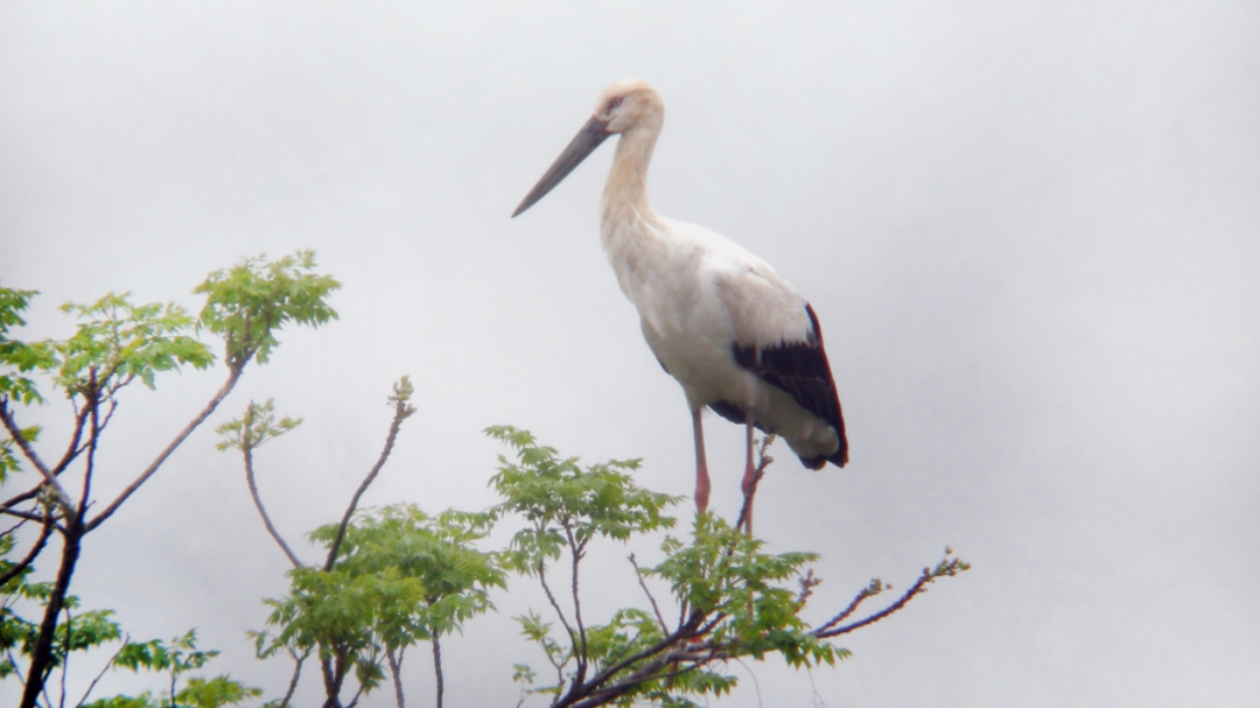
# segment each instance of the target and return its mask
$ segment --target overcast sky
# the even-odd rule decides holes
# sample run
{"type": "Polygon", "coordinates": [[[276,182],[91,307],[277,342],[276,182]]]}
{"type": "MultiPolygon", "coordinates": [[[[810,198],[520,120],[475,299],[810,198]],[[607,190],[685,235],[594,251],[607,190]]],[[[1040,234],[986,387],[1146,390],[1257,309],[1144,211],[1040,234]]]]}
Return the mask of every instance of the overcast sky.
{"type": "MultiPolygon", "coordinates": [[[[6,286],[40,290],[25,337],[66,336],[72,327],[55,306],[117,290],[197,308],[191,287],[244,255],[316,248],[322,268],[345,284],[333,301],[342,318],[320,331],[287,331],[271,365],[252,368],[226,405],[111,522],[89,538],[73,589],[88,607],[111,607],[135,638],[169,637],[197,626],[203,647],[224,651],[212,666],[279,695],[289,675],[284,662],[255,662],[244,630],[263,627],[262,597],[283,593],[287,563],[254,514],[237,458],[213,451],[213,427],[266,397],[306,424],[259,453],[261,491],[290,541],[339,515],[385,437],[389,383],[410,373],[420,406],[366,504],[414,501],[428,510],[485,508],[497,448],[479,430],[509,422],[584,460],[644,457],[643,486],[688,495],[694,482],[690,423],[681,390],[657,365],[599,247],[597,203],[613,150],[606,145],[541,203],[514,221],[507,216],[589,115],[595,97],[614,79],[642,77],[661,91],[667,116],[648,183],[658,211],[721,232],[773,263],[818,311],[850,433],[852,465],[810,473],[782,449],[758,499],[758,529],[774,549],[822,552],[812,618],[825,618],[876,575],[903,588],[949,544],[976,567],[844,642],[855,658],[806,675],[775,661],[731,668],[743,685],[714,706],[966,706],[1256,705],[1260,682],[1260,118],[1260,8],[1250,2],[883,2],[387,3],[229,2],[3,3],[0,19],[0,276],[6,286]]],[[[518,579],[498,607],[446,644],[448,705],[515,705],[512,663],[544,663],[507,618],[546,601],[518,579]]],[[[98,494],[122,488],[221,384],[223,369],[161,377],[158,394],[129,390],[110,433],[98,494]]],[[[718,512],[736,514],[743,431],[710,416],[707,435],[718,512]]],[[[641,601],[624,554],[657,557],[648,543],[599,558],[594,612],[641,601]]],[[[422,649],[409,659],[410,704],[432,705],[431,678],[422,649]]],[[[65,410],[53,404],[25,416],[59,441],[65,410]]],[[[302,694],[309,703],[321,692],[312,671],[302,694]]],[[[17,701],[14,682],[0,685],[0,704],[17,701]]],[[[386,690],[367,704],[392,705],[386,690]]]]}

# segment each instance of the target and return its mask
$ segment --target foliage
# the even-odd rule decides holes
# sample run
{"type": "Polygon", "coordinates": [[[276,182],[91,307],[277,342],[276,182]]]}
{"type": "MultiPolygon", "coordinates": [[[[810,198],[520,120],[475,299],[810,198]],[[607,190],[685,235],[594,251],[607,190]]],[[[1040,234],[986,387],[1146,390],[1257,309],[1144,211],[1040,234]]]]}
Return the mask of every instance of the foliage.
{"type": "Polygon", "coordinates": [[[339,316],[326,302],[327,296],[341,285],[329,276],[315,273],[314,251],[304,250],[271,262],[264,262],[264,256],[244,259],[231,268],[213,272],[194,292],[207,294],[207,301],[200,315],[200,326],[225,339],[226,357],[231,368],[240,368],[255,355],[260,363],[266,363],[272,350],[279,344],[273,333],[288,322],[317,327],[339,316]]]}
{"type": "Polygon", "coordinates": [[[723,695],[736,685],[736,678],[714,670],[730,661],[747,658],[759,661],[777,653],[792,667],[831,665],[850,654],[828,640],[880,619],[899,609],[928,582],[967,569],[966,563],[947,557],[894,605],[857,623],[842,625],[862,601],[886,588],[876,580],[846,609],[825,625],[813,628],[800,616],[817,582],[806,566],[819,557],[811,553],[766,554],[762,542],[711,513],[696,516],[688,541],[667,536],[661,547],[665,559],[653,567],[641,570],[630,555],[651,610],[631,607],[616,610],[605,624],[588,624],[581,615],[580,565],[593,539],[627,540],[674,524],[662,511],[680,499],[638,488],[623,471],[637,468],[637,461],[617,461],[581,467],[574,458],[561,458],[554,449],[538,445],[529,432],[497,426],[486,432],[516,449],[516,461],[503,457],[492,484],[505,500],[495,509],[498,514],[514,513],[525,519],[526,527],[516,533],[505,556],[509,569],[538,579],[563,630],[557,639],[554,625],[533,610],[517,618],[524,636],[541,649],[556,679],[539,683],[538,675],[528,664],[515,665],[513,679],[522,685],[522,694],[548,695],[553,706],[631,705],[644,700],[661,706],[696,706],[691,697],[723,695]],[[565,609],[547,582],[548,564],[567,557],[571,570],[571,596],[565,609]],[[677,621],[671,626],[647,587],[646,577],[669,584],[677,621]]]}
{"type": "MultiPolygon", "coordinates": [[[[208,297],[198,319],[176,303],[135,304],[128,293],[110,293],[90,304],[65,303],[60,310],[79,320],[73,334],[65,339],[29,343],[10,337],[10,330],[26,324],[22,316],[36,292],[0,288],[0,421],[6,434],[0,441],[0,484],[12,481],[13,474],[28,464],[40,473],[27,490],[9,497],[0,507],[0,514],[41,525],[42,531],[20,561],[6,559],[15,546],[15,527],[0,534],[0,583],[3,594],[0,639],[30,657],[22,700],[23,708],[35,706],[52,670],[80,647],[75,642],[94,641],[92,632],[113,627],[106,615],[73,615],[74,602],[69,590],[86,535],[112,516],[162,465],[233,389],[247,363],[256,356],[263,363],[278,343],[276,330],[290,321],[316,327],[337,316],[325,300],[339,285],[330,277],[314,273],[314,254],[305,250],[266,264],[261,256],[213,273],[196,289],[208,297]],[[207,369],[216,361],[212,349],[194,336],[202,330],[223,336],[229,366],[228,379],[202,410],[107,504],[91,498],[98,473],[97,449],[120,403],[119,392],[137,380],[154,391],[159,373],[187,369],[207,369]],[[44,401],[35,377],[41,375],[72,404],[73,415],[70,435],[59,455],[44,460],[38,427],[21,425],[17,418],[24,408],[44,401]],[[51,535],[60,535],[61,557],[54,584],[27,585],[27,579],[51,535]],[[43,610],[42,621],[33,622],[18,615],[19,600],[33,592],[41,593],[30,602],[43,610]],[[77,497],[67,490],[64,473],[70,473],[82,487],[77,497]],[[57,632],[79,629],[62,640],[57,632]]],[[[190,706],[235,699],[231,682],[190,680],[185,693],[190,706]]],[[[11,652],[0,672],[16,671],[11,652]]]]}
{"type": "Polygon", "coordinates": [[[278,421],[275,419],[273,398],[261,404],[250,403],[243,418],[231,420],[217,427],[216,432],[223,438],[215,447],[221,451],[229,449],[252,450],[256,449],[266,442],[294,429],[302,423],[302,419],[285,416],[278,421]]]}
{"type": "Polygon", "coordinates": [[[662,514],[665,508],[678,502],[681,498],[647,491],[635,486],[628,472],[639,469],[640,460],[613,460],[583,469],[577,465],[577,458],[561,458],[554,448],[539,446],[529,432],[506,426],[494,426],[486,430],[487,434],[517,449],[517,463],[499,455],[499,472],[491,478],[491,484],[505,500],[495,509],[497,514],[517,513],[529,524],[513,537],[510,550],[505,553],[506,568],[532,576],[548,562],[559,558],[565,548],[573,550],[580,559],[590,541],[596,536],[623,541],[636,534],[672,527],[677,520],[662,514]]]}
{"type": "MultiPolygon", "coordinates": [[[[366,693],[378,687],[384,676],[382,663],[387,652],[400,652],[420,641],[428,641],[461,628],[465,621],[492,608],[488,595],[489,588],[505,586],[504,573],[494,565],[492,557],[472,545],[486,536],[493,522],[491,515],[449,511],[431,517],[413,505],[396,505],[358,513],[345,531],[340,559],[331,571],[303,566],[290,571],[291,588],[287,597],[265,601],[273,609],[267,623],[276,629],[276,634],[256,633],[260,656],[267,657],[280,650],[315,651],[342,675],[352,671],[366,693]]],[[[339,524],[328,524],[311,533],[312,540],[330,548],[340,530],[339,524]]]]}
{"type": "Polygon", "coordinates": [[[177,682],[184,674],[201,668],[220,652],[197,650],[195,630],[191,630],[183,635],[172,639],[169,644],[157,639],[142,643],[126,642],[112,661],[113,666],[137,672],[141,670],[166,673],[169,678],[169,691],[160,699],[155,702],[150,692],[137,697],[119,696],[89,704],[103,708],[129,708],[133,706],[164,706],[170,708],[219,708],[226,705],[236,705],[247,698],[261,695],[261,689],[246,686],[224,674],[208,680],[201,677],[188,677],[183,689],[176,691],[177,682]]]}

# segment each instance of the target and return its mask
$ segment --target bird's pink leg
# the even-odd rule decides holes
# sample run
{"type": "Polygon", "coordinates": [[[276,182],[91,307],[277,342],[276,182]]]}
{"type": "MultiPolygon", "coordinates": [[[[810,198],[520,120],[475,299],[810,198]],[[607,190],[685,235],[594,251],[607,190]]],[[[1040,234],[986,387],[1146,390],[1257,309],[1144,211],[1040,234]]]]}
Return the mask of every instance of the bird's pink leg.
{"type": "Polygon", "coordinates": [[[702,409],[696,408],[693,412],[693,426],[696,457],[696,486],[694,498],[698,512],[704,512],[707,508],[710,492],[710,481],[707,468],[701,418],[702,409]]]}
{"type": "Polygon", "coordinates": [[[749,494],[752,487],[756,470],[754,462],[754,429],[753,425],[750,421],[746,426],[746,468],[742,483],[741,488],[745,496],[749,494]]]}

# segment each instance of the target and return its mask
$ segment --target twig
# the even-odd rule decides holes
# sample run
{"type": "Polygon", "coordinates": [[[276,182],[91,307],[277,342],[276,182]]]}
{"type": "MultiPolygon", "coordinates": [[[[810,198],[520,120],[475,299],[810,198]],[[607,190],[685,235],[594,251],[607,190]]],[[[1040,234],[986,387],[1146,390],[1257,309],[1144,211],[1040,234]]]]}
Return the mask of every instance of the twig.
{"type": "Polygon", "coordinates": [[[642,573],[637,564],[635,554],[631,553],[628,558],[635,570],[638,581],[648,598],[653,608],[655,614],[662,627],[662,631],[666,634],[670,633],[668,627],[659,609],[657,602],[647,587],[642,577],[642,573]]]}
{"type": "Polygon", "coordinates": [[[826,623],[815,630],[815,632],[823,632],[828,630],[848,618],[864,600],[875,595],[880,594],[883,590],[888,588],[878,579],[873,579],[869,585],[860,592],[844,610],[826,623]]]}
{"type": "Polygon", "coordinates": [[[567,522],[564,526],[572,557],[572,567],[571,590],[574,603],[575,621],[577,625],[580,642],[580,652],[577,651],[578,647],[574,647],[577,658],[577,667],[573,683],[574,687],[585,681],[586,671],[588,663],[588,647],[586,635],[582,618],[579,591],[579,564],[584,555],[585,541],[577,543],[567,522]]]}
{"type": "Polygon", "coordinates": [[[287,648],[291,656],[295,661],[295,670],[289,684],[288,690],[277,708],[287,708],[290,701],[299,681],[302,664],[309,655],[309,648],[299,657],[295,651],[291,648],[287,648]]]}
{"type": "Polygon", "coordinates": [[[0,576],[0,587],[4,586],[11,580],[23,572],[26,568],[30,566],[45,546],[54,526],[50,516],[45,515],[41,534],[25,558],[12,568],[0,576]]]}
{"type": "Polygon", "coordinates": [[[85,525],[85,533],[93,530],[111,516],[127,499],[155,473],[165,461],[200,424],[213,413],[219,404],[232,390],[241,376],[246,362],[242,362],[233,367],[227,380],[207,405],[167,446],[140,476],[135,480],[110,504],[85,525]]]}
{"type": "Polygon", "coordinates": [[[0,509],[0,513],[6,514],[12,516],[26,520],[34,521],[44,524],[46,519],[50,518],[48,514],[24,511],[6,508],[0,509]]]}
{"type": "MultiPolygon", "coordinates": [[[[899,600],[885,609],[857,622],[837,628],[816,630],[812,633],[819,638],[828,638],[845,634],[878,621],[901,609],[916,595],[926,591],[925,586],[940,577],[953,576],[970,568],[969,564],[956,557],[951,559],[947,556],[953,552],[947,547],[946,556],[934,569],[925,568],[917,581],[899,600]]],[[[851,607],[855,606],[863,598],[860,594],[851,607]]],[[[838,620],[832,620],[825,628],[838,620]]]]}
{"type": "MultiPolygon", "coordinates": [[[[443,702],[444,684],[441,660],[441,652],[439,640],[439,633],[433,630],[431,640],[433,654],[436,680],[436,708],[442,708],[443,702]]],[[[398,708],[402,708],[401,701],[398,708]]]]}
{"type": "Polygon", "coordinates": [[[114,661],[130,643],[130,635],[126,635],[121,646],[105,664],[102,669],[89,685],[80,701],[77,703],[75,708],[81,708],[85,703],[97,684],[101,679],[113,666],[114,661]]]}
{"type": "Polygon", "coordinates": [[[52,488],[58,504],[63,508],[63,512],[68,515],[75,513],[74,503],[65,490],[59,483],[52,471],[46,466],[38,454],[17,425],[10,410],[6,399],[0,399],[0,419],[10,436],[17,444],[29,461],[34,465],[44,478],[45,484],[52,488]]]}
{"type": "Polygon", "coordinates": [[[763,438],[758,451],[759,460],[755,473],[743,502],[736,526],[736,530],[744,529],[748,535],[752,536],[752,519],[753,503],[759,483],[764,476],[769,465],[773,463],[774,458],[766,455],[767,448],[775,441],[775,435],[768,435],[763,438]]]}
{"type": "MultiPolygon", "coordinates": [[[[261,516],[265,526],[272,538],[276,541],[295,568],[301,568],[303,565],[276,529],[265,510],[264,506],[257,488],[252,461],[252,441],[248,440],[248,433],[246,431],[241,447],[244,459],[244,464],[247,481],[254,503],[261,516]]],[[[254,405],[251,401],[247,410],[244,428],[248,432],[254,415],[254,405]]]]}
{"type": "Polygon", "coordinates": [[[408,379],[405,375],[394,387],[394,395],[391,399],[395,406],[395,414],[390,426],[384,447],[377,461],[358,488],[344,514],[323,568],[326,571],[331,571],[335,563],[338,552],[345,535],[347,527],[361,497],[383,467],[391,452],[403,421],[415,412],[415,408],[408,404],[412,389],[408,379]]]}
{"type": "Polygon", "coordinates": [[[538,571],[540,582],[550,603],[556,611],[564,627],[570,638],[570,641],[576,649],[577,642],[577,636],[569,624],[568,621],[551,591],[545,579],[545,568],[544,563],[540,560],[538,564],[538,571]]]}
{"type": "Polygon", "coordinates": [[[386,653],[390,668],[395,691],[397,708],[405,708],[404,695],[400,676],[402,657],[401,651],[396,658],[394,649],[388,647],[386,653]]]}

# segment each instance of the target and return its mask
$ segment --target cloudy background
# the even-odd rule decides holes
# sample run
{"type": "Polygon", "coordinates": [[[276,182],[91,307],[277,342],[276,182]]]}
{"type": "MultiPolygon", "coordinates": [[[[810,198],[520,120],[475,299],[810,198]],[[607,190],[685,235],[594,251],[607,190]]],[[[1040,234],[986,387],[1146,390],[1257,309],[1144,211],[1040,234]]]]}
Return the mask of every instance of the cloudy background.
{"type": "MultiPolygon", "coordinates": [[[[214,451],[213,427],[266,397],[306,424],[259,453],[260,484],[277,523],[290,539],[338,517],[385,436],[389,383],[410,373],[420,406],[366,504],[414,501],[429,510],[486,507],[497,447],[478,431],[509,422],[584,460],[644,457],[643,485],[681,495],[693,488],[690,424],[681,392],[654,362],[598,245],[597,200],[613,151],[605,146],[537,207],[513,221],[507,216],[589,114],[594,98],[612,80],[640,76],[661,90],[668,112],[649,181],[652,200],[662,214],[714,228],[775,264],[818,310],[852,439],[852,465],[811,474],[784,453],[759,494],[758,528],[774,549],[822,552],[812,618],[840,607],[873,576],[903,588],[949,544],[976,568],[935,587],[900,614],[844,640],[854,659],[807,675],[769,663],[730,667],[744,681],[720,706],[949,706],[1255,705],[1260,679],[1260,107],[1260,12],[1252,2],[407,3],[204,2],[3,3],[0,18],[0,276],[6,286],[41,290],[24,337],[65,336],[72,328],[55,306],[117,290],[197,308],[192,286],[244,255],[317,248],[321,267],[345,284],[333,301],[342,319],[318,331],[287,331],[271,365],[252,368],[226,405],[111,522],[89,538],[73,589],[89,607],[111,607],[136,638],[168,637],[197,626],[203,647],[224,651],[212,666],[278,695],[289,677],[283,661],[255,662],[244,630],[263,627],[262,597],[282,593],[286,563],[253,512],[237,459],[214,451]]],[[[515,705],[511,664],[544,660],[518,637],[507,616],[546,602],[520,579],[446,648],[448,706],[515,705]]],[[[223,369],[162,377],[158,394],[129,390],[109,438],[98,499],[125,485],[220,385],[223,369]]],[[[710,416],[708,439],[718,511],[736,512],[741,430],[710,416]]],[[[598,610],[641,601],[624,553],[654,558],[652,543],[598,557],[598,610]]],[[[430,706],[432,681],[424,647],[409,658],[409,702],[430,706]]],[[[46,444],[62,439],[64,408],[50,404],[23,419],[47,425],[46,444]]],[[[321,693],[312,668],[301,695],[308,705],[321,693]]],[[[0,686],[0,704],[16,704],[17,685],[0,686]]],[[[388,690],[370,696],[368,706],[392,705],[388,690]]],[[[120,680],[105,690],[157,684],[120,680]]]]}

